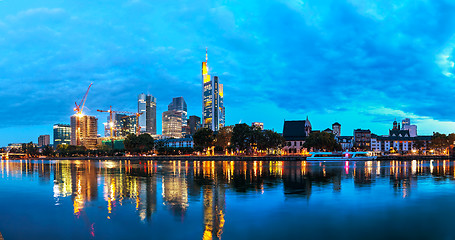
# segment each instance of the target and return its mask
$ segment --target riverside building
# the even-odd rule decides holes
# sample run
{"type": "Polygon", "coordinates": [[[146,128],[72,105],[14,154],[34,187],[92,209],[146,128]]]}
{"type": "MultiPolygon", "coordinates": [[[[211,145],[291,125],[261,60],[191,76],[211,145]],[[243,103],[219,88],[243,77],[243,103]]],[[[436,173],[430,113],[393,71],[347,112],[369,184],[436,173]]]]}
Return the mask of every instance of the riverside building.
{"type": "Polygon", "coordinates": [[[97,144],[97,127],[98,127],[97,123],[98,119],[94,116],[80,115],[74,115],[70,117],[71,121],[71,145],[82,146],[86,147],[88,149],[95,149],[97,144]]]}

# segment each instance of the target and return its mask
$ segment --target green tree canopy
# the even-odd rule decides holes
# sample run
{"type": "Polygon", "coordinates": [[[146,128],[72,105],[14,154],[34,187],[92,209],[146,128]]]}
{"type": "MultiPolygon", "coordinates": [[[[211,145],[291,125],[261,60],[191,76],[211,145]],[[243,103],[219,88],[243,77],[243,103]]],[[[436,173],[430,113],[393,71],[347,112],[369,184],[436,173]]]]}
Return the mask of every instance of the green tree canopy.
{"type": "Polygon", "coordinates": [[[138,136],[134,134],[130,134],[125,138],[124,143],[125,149],[131,153],[145,153],[151,151],[154,147],[154,139],[149,134],[145,133],[138,136]]]}
{"type": "Polygon", "coordinates": [[[231,140],[231,144],[239,150],[241,151],[245,151],[249,149],[252,141],[253,135],[252,131],[253,131],[251,127],[244,123],[242,124],[237,124],[234,126],[232,135],[231,140]]]}
{"type": "Polygon", "coordinates": [[[333,151],[338,151],[342,150],[342,148],[340,144],[336,141],[333,134],[332,133],[322,132],[312,132],[305,140],[305,142],[303,146],[308,149],[309,149],[313,148],[314,150],[333,151]]]}
{"type": "Polygon", "coordinates": [[[194,133],[193,138],[194,145],[197,147],[201,147],[201,148],[205,149],[212,146],[214,139],[213,132],[211,129],[207,128],[200,128],[194,133]]]}
{"type": "Polygon", "coordinates": [[[214,144],[217,147],[222,151],[225,150],[230,143],[232,135],[233,129],[231,126],[227,126],[222,128],[216,133],[214,144]]]}

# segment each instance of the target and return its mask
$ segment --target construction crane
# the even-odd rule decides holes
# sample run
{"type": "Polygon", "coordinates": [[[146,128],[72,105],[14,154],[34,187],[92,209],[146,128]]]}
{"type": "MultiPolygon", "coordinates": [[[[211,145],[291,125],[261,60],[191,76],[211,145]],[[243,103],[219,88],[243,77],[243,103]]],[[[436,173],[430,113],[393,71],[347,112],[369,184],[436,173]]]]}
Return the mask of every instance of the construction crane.
{"type": "Polygon", "coordinates": [[[140,133],[140,127],[139,121],[138,117],[144,113],[137,113],[125,111],[116,111],[112,110],[112,106],[110,106],[109,110],[96,110],[99,112],[107,112],[110,114],[109,123],[111,139],[113,137],[114,127],[113,116],[114,112],[116,114],[133,114],[122,118],[124,118],[132,116],[136,116],[136,134],[139,135],[140,133]]]}
{"type": "MultiPolygon", "coordinates": [[[[141,127],[139,123],[139,116],[140,116],[144,113],[142,112],[140,113],[134,113],[131,115],[125,116],[122,118],[126,118],[134,116],[136,117],[136,135],[138,136],[140,133],[141,127]]],[[[127,113],[126,111],[125,113],[127,113]]],[[[130,112],[129,114],[131,114],[130,112]]]]}
{"type": "Polygon", "coordinates": [[[77,102],[75,102],[75,108],[73,109],[76,113],[75,115],[77,119],[76,120],[76,132],[74,133],[75,135],[76,145],[81,145],[80,126],[80,122],[79,118],[83,116],[83,113],[82,113],[86,100],[89,90],[93,83],[91,83],[88,88],[84,96],[78,106],[77,102]]]}
{"type": "Polygon", "coordinates": [[[75,111],[77,115],[81,116],[82,114],[82,113],[86,100],[89,90],[93,83],[91,83],[88,88],[84,96],[78,106],[77,102],[75,102],[76,107],[74,108],[74,112],[75,111]]]}

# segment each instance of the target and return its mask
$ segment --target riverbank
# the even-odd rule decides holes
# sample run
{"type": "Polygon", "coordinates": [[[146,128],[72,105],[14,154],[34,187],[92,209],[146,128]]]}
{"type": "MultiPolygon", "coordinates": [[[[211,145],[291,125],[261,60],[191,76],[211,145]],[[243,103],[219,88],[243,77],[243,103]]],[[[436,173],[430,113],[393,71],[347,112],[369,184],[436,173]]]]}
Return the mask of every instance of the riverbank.
{"type": "MultiPolygon", "coordinates": [[[[218,155],[216,156],[134,156],[126,157],[122,156],[90,157],[71,157],[49,158],[32,158],[29,160],[119,160],[134,160],[155,161],[305,161],[307,157],[303,156],[234,156],[230,156],[218,155]]],[[[455,157],[444,155],[392,155],[394,156],[388,155],[390,156],[380,156],[375,160],[384,161],[397,160],[401,161],[422,160],[428,160],[455,159],[455,157]]]]}

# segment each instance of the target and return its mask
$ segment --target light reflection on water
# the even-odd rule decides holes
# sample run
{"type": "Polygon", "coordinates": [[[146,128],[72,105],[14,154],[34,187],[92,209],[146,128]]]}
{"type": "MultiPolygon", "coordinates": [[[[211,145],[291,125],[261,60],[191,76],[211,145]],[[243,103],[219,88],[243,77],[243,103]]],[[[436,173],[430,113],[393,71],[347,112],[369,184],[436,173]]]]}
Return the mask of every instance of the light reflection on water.
{"type": "Polygon", "coordinates": [[[300,238],[303,230],[308,239],[336,238],[341,239],[363,239],[362,234],[354,235],[350,230],[367,233],[381,227],[381,232],[370,238],[382,239],[390,236],[391,230],[397,236],[412,236],[428,238],[455,237],[453,233],[437,222],[441,235],[430,235],[415,227],[420,225],[418,218],[427,218],[455,212],[455,207],[445,205],[455,196],[455,172],[454,161],[444,160],[419,161],[311,162],[256,161],[252,162],[230,161],[57,161],[34,160],[10,161],[1,160],[0,165],[0,231],[6,239],[42,238],[51,239],[103,239],[107,238],[118,239],[148,237],[152,236],[156,239],[252,239],[300,238]],[[397,224],[402,224],[402,232],[395,229],[397,224]],[[414,229],[412,233],[405,233],[408,228],[414,229]],[[25,223],[29,231],[22,231],[25,223]],[[332,230],[327,232],[320,230],[325,228],[332,230]],[[360,231],[357,226],[364,227],[360,231]]]}

